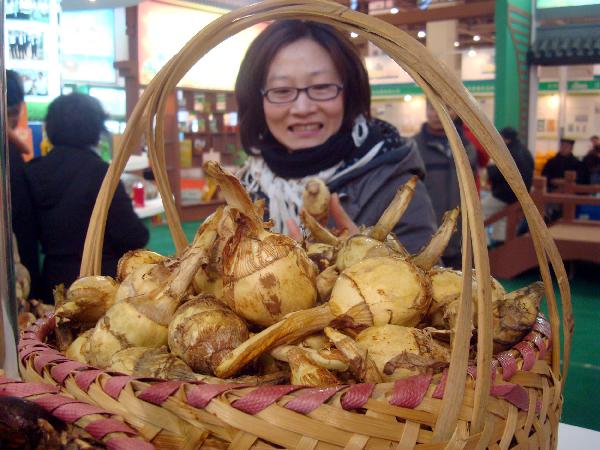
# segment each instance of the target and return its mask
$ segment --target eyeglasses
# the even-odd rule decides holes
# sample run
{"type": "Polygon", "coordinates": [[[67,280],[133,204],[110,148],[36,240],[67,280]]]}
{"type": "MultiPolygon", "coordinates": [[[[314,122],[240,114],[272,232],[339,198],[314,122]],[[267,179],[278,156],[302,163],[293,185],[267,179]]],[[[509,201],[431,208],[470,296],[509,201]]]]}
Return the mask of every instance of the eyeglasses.
{"type": "Polygon", "coordinates": [[[262,95],[271,103],[276,104],[282,104],[294,102],[299,96],[301,92],[306,92],[309,99],[316,101],[325,101],[335,99],[343,89],[343,86],[333,83],[311,85],[303,88],[287,87],[278,87],[265,90],[261,90],[262,95]]]}

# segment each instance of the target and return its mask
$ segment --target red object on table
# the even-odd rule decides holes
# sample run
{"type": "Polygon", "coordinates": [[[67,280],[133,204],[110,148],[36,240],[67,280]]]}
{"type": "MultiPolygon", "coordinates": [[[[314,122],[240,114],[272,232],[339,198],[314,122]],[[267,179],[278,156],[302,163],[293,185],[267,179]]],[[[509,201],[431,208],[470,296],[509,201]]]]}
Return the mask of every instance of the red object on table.
{"type": "Polygon", "coordinates": [[[133,202],[135,207],[144,207],[145,203],[145,201],[144,186],[142,182],[138,182],[134,184],[132,189],[133,193],[133,202]]]}

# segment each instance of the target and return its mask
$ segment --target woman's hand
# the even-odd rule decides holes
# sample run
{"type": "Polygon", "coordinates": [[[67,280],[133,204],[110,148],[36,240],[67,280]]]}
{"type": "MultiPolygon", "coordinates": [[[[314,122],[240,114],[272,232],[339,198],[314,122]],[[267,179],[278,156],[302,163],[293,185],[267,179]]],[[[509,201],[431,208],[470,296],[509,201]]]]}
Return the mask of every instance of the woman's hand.
{"type": "MultiPolygon", "coordinates": [[[[330,198],[329,213],[331,218],[335,224],[335,228],[342,232],[346,231],[347,235],[351,236],[358,233],[359,229],[341,205],[338,194],[333,193],[330,198]]],[[[289,236],[300,242],[302,241],[302,234],[299,225],[291,219],[286,222],[289,232],[289,236]]]]}
{"type": "Polygon", "coordinates": [[[340,202],[338,194],[333,194],[331,195],[329,208],[330,214],[335,224],[335,227],[340,231],[346,231],[349,236],[353,235],[358,234],[359,230],[358,226],[352,220],[342,206],[340,202]]]}

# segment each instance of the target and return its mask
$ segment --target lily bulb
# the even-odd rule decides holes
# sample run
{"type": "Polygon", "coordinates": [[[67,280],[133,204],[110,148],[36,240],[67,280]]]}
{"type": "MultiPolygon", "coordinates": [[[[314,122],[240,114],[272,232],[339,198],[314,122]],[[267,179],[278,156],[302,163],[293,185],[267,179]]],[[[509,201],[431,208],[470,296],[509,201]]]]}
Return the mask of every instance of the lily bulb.
{"type": "Polygon", "coordinates": [[[96,323],[114,303],[115,295],[118,286],[113,278],[106,276],[87,276],[78,279],[72,283],[67,291],[63,300],[57,306],[55,312],[57,317],[80,323],[96,323]]]}
{"type": "Polygon", "coordinates": [[[390,235],[392,231],[408,207],[413,196],[418,178],[415,176],[398,189],[395,196],[375,225],[364,229],[359,233],[346,239],[342,239],[335,236],[319,223],[309,214],[301,214],[301,219],[305,226],[310,232],[313,239],[319,242],[335,246],[338,250],[336,256],[336,265],[338,270],[342,271],[359,261],[370,257],[399,255],[408,257],[408,253],[395,237],[390,235]]]}
{"type": "Polygon", "coordinates": [[[329,302],[314,308],[292,313],[279,322],[253,336],[231,352],[215,370],[217,376],[230,376],[236,373],[256,357],[276,346],[292,343],[335,323],[348,328],[366,326],[381,325],[391,323],[400,325],[413,326],[419,323],[427,311],[431,300],[431,290],[430,281],[423,271],[407,260],[399,257],[389,256],[371,258],[358,262],[341,273],[334,285],[329,302]]]}
{"type": "Polygon", "coordinates": [[[331,195],[327,186],[324,181],[318,178],[313,178],[308,180],[303,191],[303,209],[305,210],[320,223],[326,224],[329,216],[329,206],[331,195]]]}
{"type": "Polygon", "coordinates": [[[215,368],[227,353],[245,341],[248,337],[248,330],[245,322],[226,306],[217,301],[213,296],[201,295],[190,299],[178,308],[169,326],[169,334],[168,341],[171,352],[182,359],[196,372],[208,374],[213,374],[215,368]]]}
{"type": "Polygon", "coordinates": [[[438,370],[448,365],[451,355],[449,347],[436,341],[425,331],[419,329],[394,325],[385,325],[370,327],[360,332],[356,338],[356,342],[360,348],[368,354],[382,375],[385,382],[391,381],[432,370],[438,370]]]}
{"type": "Polygon", "coordinates": [[[122,283],[128,276],[142,265],[157,264],[165,260],[166,257],[152,251],[144,249],[139,249],[137,250],[132,250],[127,252],[119,259],[117,267],[117,280],[122,283]]]}
{"type": "Polygon", "coordinates": [[[262,326],[272,325],[291,312],[310,308],[315,305],[317,296],[316,284],[317,268],[297,242],[287,236],[267,231],[252,202],[237,178],[225,172],[217,163],[210,161],[203,165],[205,174],[214,179],[219,185],[228,205],[238,211],[234,233],[223,248],[223,300],[236,313],[250,322],[262,326]]]}
{"type": "Polygon", "coordinates": [[[208,255],[216,237],[216,231],[210,225],[204,226],[191,245],[179,259],[163,261],[148,273],[160,278],[160,282],[155,279],[147,280],[155,287],[149,292],[131,297],[114,304],[97,323],[92,334],[82,348],[83,356],[92,364],[101,368],[109,367],[112,357],[116,352],[129,347],[159,347],[167,344],[168,325],[181,301],[187,293],[193,276],[201,265],[208,263],[208,255]]]}

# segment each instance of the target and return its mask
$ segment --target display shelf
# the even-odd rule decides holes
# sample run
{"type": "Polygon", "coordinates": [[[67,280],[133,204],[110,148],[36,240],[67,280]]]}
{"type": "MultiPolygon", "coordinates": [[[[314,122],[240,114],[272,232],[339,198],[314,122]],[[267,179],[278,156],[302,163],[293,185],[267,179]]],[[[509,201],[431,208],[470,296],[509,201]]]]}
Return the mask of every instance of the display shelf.
{"type": "Polygon", "coordinates": [[[142,219],[155,216],[164,212],[164,208],[160,194],[155,199],[145,200],[145,207],[134,207],[134,210],[138,217],[142,219]]]}

